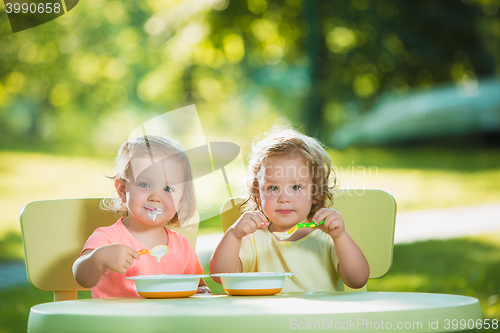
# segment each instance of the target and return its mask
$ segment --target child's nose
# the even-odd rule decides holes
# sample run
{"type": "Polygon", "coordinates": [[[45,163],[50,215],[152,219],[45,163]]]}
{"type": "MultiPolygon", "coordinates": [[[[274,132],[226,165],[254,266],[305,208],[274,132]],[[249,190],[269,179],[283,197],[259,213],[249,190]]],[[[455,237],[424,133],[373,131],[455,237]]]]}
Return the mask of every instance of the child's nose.
{"type": "Polygon", "coordinates": [[[160,194],[162,190],[163,189],[152,189],[149,194],[148,200],[151,201],[156,201],[154,202],[160,201],[160,194]]]}
{"type": "Polygon", "coordinates": [[[282,193],[281,192],[278,198],[278,202],[281,203],[286,203],[290,202],[290,198],[285,192],[284,190],[282,193]]]}

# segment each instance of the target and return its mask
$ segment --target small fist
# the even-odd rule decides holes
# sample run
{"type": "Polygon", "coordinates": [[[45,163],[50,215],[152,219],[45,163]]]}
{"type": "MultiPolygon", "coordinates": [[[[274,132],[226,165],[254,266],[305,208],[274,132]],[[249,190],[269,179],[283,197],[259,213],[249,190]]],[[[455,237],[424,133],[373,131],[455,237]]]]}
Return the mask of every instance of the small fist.
{"type": "Polygon", "coordinates": [[[268,224],[269,226],[269,221],[263,213],[259,211],[249,211],[242,214],[240,218],[235,222],[231,228],[235,236],[240,239],[247,235],[252,233],[259,229],[264,229],[268,224]]]}
{"type": "Polygon", "coordinates": [[[339,237],[345,233],[345,228],[344,221],[336,209],[320,208],[314,215],[312,219],[315,223],[319,223],[324,219],[324,223],[316,227],[317,228],[330,235],[334,240],[339,237]]]}
{"type": "Polygon", "coordinates": [[[209,287],[207,286],[199,286],[197,289],[196,294],[211,294],[211,291],[209,287]]]}
{"type": "Polygon", "coordinates": [[[125,274],[128,267],[134,263],[134,259],[140,258],[136,251],[129,247],[125,245],[119,244],[110,244],[97,248],[92,255],[97,257],[97,259],[103,267],[122,274],[125,274]]]}

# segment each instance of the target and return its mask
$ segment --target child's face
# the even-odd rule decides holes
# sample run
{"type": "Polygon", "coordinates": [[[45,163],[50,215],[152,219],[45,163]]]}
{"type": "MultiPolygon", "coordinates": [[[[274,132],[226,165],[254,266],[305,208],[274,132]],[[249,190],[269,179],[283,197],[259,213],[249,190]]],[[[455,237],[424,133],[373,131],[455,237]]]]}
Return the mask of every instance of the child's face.
{"type": "Polygon", "coordinates": [[[266,165],[264,171],[264,176],[260,183],[259,196],[262,207],[265,214],[273,223],[273,231],[283,232],[287,231],[298,223],[307,222],[307,217],[315,200],[313,198],[313,187],[312,178],[308,167],[301,158],[288,158],[281,157],[271,159],[266,165]]]}
{"type": "Polygon", "coordinates": [[[127,172],[127,180],[122,180],[123,187],[118,186],[117,191],[127,205],[130,220],[140,222],[147,225],[163,225],[174,217],[179,208],[182,203],[183,193],[183,174],[180,165],[176,162],[168,159],[156,162],[152,166],[150,158],[137,158],[132,160],[129,170],[127,172]]]}

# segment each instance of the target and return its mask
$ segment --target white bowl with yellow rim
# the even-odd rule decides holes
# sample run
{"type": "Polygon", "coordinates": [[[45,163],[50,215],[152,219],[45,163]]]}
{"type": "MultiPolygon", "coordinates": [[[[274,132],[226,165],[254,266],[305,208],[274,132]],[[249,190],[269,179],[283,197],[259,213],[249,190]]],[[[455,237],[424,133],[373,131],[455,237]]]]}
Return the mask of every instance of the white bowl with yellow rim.
{"type": "Polygon", "coordinates": [[[284,284],[285,278],[293,275],[293,273],[285,272],[249,272],[247,273],[228,273],[212,274],[211,276],[220,278],[224,289],[229,295],[240,296],[258,296],[273,295],[279,293],[282,289],[284,284]]]}
{"type": "Polygon", "coordinates": [[[126,277],[126,279],[134,280],[139,294],[140,295],[147,298],[175,298],[188,297],[194,295],[196,292],[201,278],[209,277],[209,275],[196,275],[192,274],[180,275],[173,275],[160,274],[156,275],[146,275],[142,276],[126,277]]]}

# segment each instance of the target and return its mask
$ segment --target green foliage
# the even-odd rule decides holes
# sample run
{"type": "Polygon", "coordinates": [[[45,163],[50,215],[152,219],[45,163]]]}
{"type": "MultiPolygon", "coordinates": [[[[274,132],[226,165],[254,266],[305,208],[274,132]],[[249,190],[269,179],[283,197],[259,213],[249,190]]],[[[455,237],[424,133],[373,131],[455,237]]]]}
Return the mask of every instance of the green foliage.
{"type": "Polygon", "coordinates": [[[282,1],[248,0],[246,5],[242,2],[232,3],[222,12],[210,11],[210,20],[213,30],[211,40],[222,41],[225,35],[235,33],[241,35],[245,41],[245,54],[241,66],[249,82],[256,83],[262,88],[261,93],[274,106],[290,119],[305,123],[310,134],[323,130],[330,131],[369,109],[380,93],[406,94],[411,87],[428,88],[443,82],[461,82],[498,73],[500,56],[498,45],[499,37],[498,20],[495,16],[499,3],[492,1],[479,2],[473,1],[426,1],[358,0],[338,2],[317,0],[299,1],[282,1]]]}
{"type": "Polygon", "coordinates": [[[114,145],[139,124],[155,115],[195,102],[208,128],[242,136],[252,134],[264,124],[290,122],[307,125],[310,134],[337,127],[369,109],[377,97],[384,92],[404,94],[412,87],[429,87],[442,82],[461,82],[498,73],[500,55],[499,42],[498,1],[362,0],[335,2],[320,0],[279,0],[221,1],[194,6],[188,1],[102,1],[90,0],[81,2],[69,13],[53,21],[12,35],[6,14],[0,18],[0,141],[2,147],[45,146],[60,143],[98,146],[114,145]]]}

